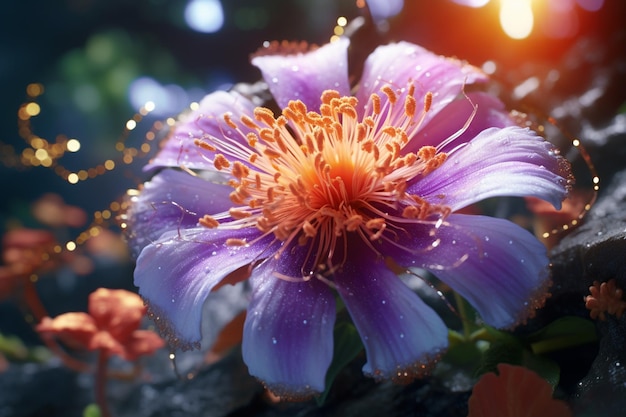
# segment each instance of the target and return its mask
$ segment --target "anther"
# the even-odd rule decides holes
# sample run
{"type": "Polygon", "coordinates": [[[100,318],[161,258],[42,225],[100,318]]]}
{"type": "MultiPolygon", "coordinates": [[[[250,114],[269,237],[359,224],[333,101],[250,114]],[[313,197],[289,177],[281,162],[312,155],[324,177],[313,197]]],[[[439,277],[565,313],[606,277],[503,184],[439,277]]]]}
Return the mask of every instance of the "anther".
{"type": "Polygon", "coordinates": [[[388,98],[390,103],[393,105],[397,102],[397,97],[395,93],[392,88],[388,85],[385,86],[381,88],[381,90],[388,98]]]}
{"type": "Polygon", "coordinates": [[[231,172],[234,177],[238,179],[246,178],[248,176],[250,172],[249,168],[240,162],[238,161],[237,161],[233,163],[233,167],[231,172]]]}
{"type": "Polygon", "coordinates": [[[358,123],[356,127],[356,141],[357,143],[362,141],[366,137],[367,133],[366,126],[362,123],[358,123]]]}
{"type": "Polygon", "coordinates": [[[383,130],[382,128],[382,133],[384,133],[392,137],[395,137],[396,135],[396,128],[393,126],[386,126],[383,130]]]}
{"type": "Polygon", "coordinates": [[[238,209],[236,208],[230,208],[229,211],[230,216],[234,219],[238,219],[237,220],[249,217],[251,216],[251,213],[247,211],[238,209]]]}
{"type": "Polygon", "coordinates": [[[232,129],[237,129],[237,125],[232,121],[232,114],[228,113],[226,113],[223,115],[223,119],[229,127],[234,128],[232,129]]]}
{"type": "Polygon", "coordinates": [[[221,170],[230,166],[230,163],[223,154],[216,154],[214,160],[214,165],[217,170],[221,170]]]}
{"type": "Polygon", "coordinates": [[[341,113],[353,119],[357,119],[357,114],[355,109],[352,105],[348,104],[342,104],[339,109],[341,113]]]}
{"type": "Polygon", "coordinates": [[[212,152],[216,150],[216,148],[208,143],[204,141],[197,139],[194,140],[194,145],[195,145],[205,150],[212,151],[212,152]]]}
{"type": "Polygon", "coordinates": [[[281,157],[282,155],[281,153],[270,148],[267,148],[263,150],[263,154],[272,159],[275,159],[281,157]]]}
{"type": "Polygon", "coordinates": [[[219,222],[209,215],[204,215],[203,217],[198,220],[200,221],[198,221],[200,225],[209,228],[215,228],[219,226],[219,222]]]}
{"type": "Polygon", "coordinates": [[[381,110],[381,103],[380,98],[381,97],[374,93],[370,95],[370,100],[372,104],[373,109],[372,110],[373,114],[377,114],[376,115],[380,114],[381,110]]]}
{"type": "Polygon", "coordinates": [[[273,112],[269,109],[264,107],[257,107],[254,111],[254,115],[256,120],[264,123],[268,126],[272,126],[275,124],[275,120],[273,112]]]}
{"type": "Polygon", "coordinates": [[[275,141],[274,136],[274,130],[267,128],[263,128],[259,130],[259,134],[260,138],[264,140],[266,142],[271,143],[275,141]]]}
{"type": "Polygon", "coordinates": [[[321,99],[322,103],[324,103],[329,104],[332,99],[336,99],[340,98],[340,95],[338,91],[334,90],[326,90],[321,94],[321,99]]]}
{"type": "Polygon", "coordinates": [[[424,146],[419,149],[419,150],[417,154],[420,159],[424,161],[428,161],[434,157],[437,151],[435,147],[431,146],[424,146]]]}
{"type": "Polygon", "coordinates": [[[254,130],[258,130],[260,128],[249,116],[245,115],[242,115],[240,119],[245,126],[249,128],[254,130]]]}
{"type": "Polygon", "coordinates": [[[225,244],[228,246],[245,246],[247,243],[245,239],[231,238],[230,238],[226,240],[225,244]]]}
{"type": "Polygon", "coordinates": [[[433,93],[429,91],[429,92],[426,93],[424,99],[424,112],[426,113],[430,110],[432,102],[433,97],[433,93]]]}
{"type": "Polygon", "coordinates": [[[411,118],[415,115],[416,109],[416,102],[415,98],[411,95],[407,95],[405,99],[405,107],[404,105],[405,115],[410,118],[411,118]]]}

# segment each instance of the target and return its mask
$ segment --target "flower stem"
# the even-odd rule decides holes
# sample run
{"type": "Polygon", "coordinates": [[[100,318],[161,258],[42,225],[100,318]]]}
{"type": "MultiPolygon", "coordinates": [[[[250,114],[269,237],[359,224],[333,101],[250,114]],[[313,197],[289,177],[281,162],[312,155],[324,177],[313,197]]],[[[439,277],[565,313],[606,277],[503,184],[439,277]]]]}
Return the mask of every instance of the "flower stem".
{"type": "Polygon", "coordinates": [[[106,398],[107,369],[108,363],[108,354],[102,348],[98,352],[97,367],[95,377],[95,394],[96,402],[99,406],[102,417],[112,417],[108,405],[106,398]]]}
{"type": "MultiPolygon", "coordinates": [[[[34,282],[27,280],[24,286],[24,299],[28,308],[31,312],[34,319],[34,323],[39,323],[43,318],[48,316],[48,313],[39,296],[34,282]]],[[[50,337],[42,336],[41,338],[47,348],[55,354],[63,363],[67,367],[77,372],[85,372],[89,370],[89,365],[81,361],[75,359],[68,355],[54,339],[50,337]]]]}
{"type": "Polygon", "coordinates": [[[453,290],[456,307],[462,323],[463,333],[465,340],[470,340],[471,332],[469,325],[465,303],[464,299],[455,291],[453,290]]]}

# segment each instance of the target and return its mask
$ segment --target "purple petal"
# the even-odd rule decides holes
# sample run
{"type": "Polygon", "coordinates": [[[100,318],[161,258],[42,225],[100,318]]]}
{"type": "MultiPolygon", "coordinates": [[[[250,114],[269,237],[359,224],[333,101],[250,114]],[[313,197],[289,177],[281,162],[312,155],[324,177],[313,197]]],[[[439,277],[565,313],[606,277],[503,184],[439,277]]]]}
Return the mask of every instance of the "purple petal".
{"type": "Polygon", "coordinates": [[[397,249],[393,251],[393,259],[403,266],[424,268],[429,270],[473,305],[487,324],[500,328],[510,327],[526,319],[543,302],[549,283],[548,259],[545,246],[529,232],[508,220],[484,216],[451,214],[438,230],[428,224],[406,228],[411,243],[403,242],[404,246],[413,249],[413,254],[397,249]]]}
{"type": "Polygon", "coordinates": [[[417,133],[403,149],[405,153],[416,152],[423,146],[438,146],[445,140],[461,131],[471,117],[475,104],[478,108],[469,125],[458,137],[439,150],[447,152],[459,144],[468,142],[485,129],[491,127],[503,128],[514,124],[503,104],[496,96],[483,92],[471,92],[465,97],[460,97],[453,101],[429,121],[422,126],[417,133]]]}
{"type": "Polygon", "coordinates": [[[139,195],[131,198],[131,205],[127,215],[128,228],[131,232],[127,236],[131,250],[135,256],[148,244],[157,240],[164,232],[195,227],[199,219],[205,214],[212,214],[227,210],[231,207],[232,203],[228,197],[233,188],[228,186],[207,181],[184,172],[168,169],[154,176],[151,181],[145,183],[139,195]],[[211,213],[206,213],[207,209],[211,209],[211,213]]]}
{"type": "Polygon", "coordinates": [[[528,129],[514,126],[502,129],[493,128],[485,130],[463,147],[452,153],[444,163],[427,176],[418,180],[408,188],[407,192],[421,197],[432,203],[447,205],[454,211],[490,197],[501,196],[532,196],[548,201],[558,209],[567,193],[567,182],[569,175],[569,164],[554,151],[554,146],[528,129]]]}
{"type": "Polygon", "coordinates": [[[410,380],[425,373],[428,367],[448,345],[447,329],[441,318],[392,272],[383,263],[369,260],[367,252],[357,251],[351,248],[352,257],[344,266],[342,271],[334,276],[338,290],[360,334],[365,347],[368,361],[363,368],[364,373],[378,379],[410,380]]]}
{"type": "MultiPolygon", "coordinates": [[[[164,146],[156,156],[144,169],[148,170],[157,167],[179,167],[183,166],[192,169],[201,169],[215,171],[212,154],[202,149],[194,143],[194,139],[201,139],[213,144],[211,137],[223,139],[237,143],[245,143],[245,139],[226,124],[223,118],[224,114],[228,113],[232,114],[233,120],[238,122],[241,115],[252,116],[255,105],[249,100],[237,92],[217,91],[206,96],[199,104],[199,108],[186,115],[181,116],[181,120],[177,123],[170,137],[165,141],[164,146]]],[[[244,134],[251,131],[243,125],[241,128],[244,134]]]]}
{"type": "Polygon", "coordinates": [[[215,229],[198,228],[165,233],[157,242],[147,245],[138,257],[134,277],[134,283],[139,289],[140,295],[146,299],[160,329],[171,344],[186,348],[198,344],[201,338],[200,326],[203,303],[210,292],[228,275],[234,271],[257,260],[268,247],[271,238],[257,242],[247,247],[230,247],[225,244],[226,238],[235,238],[252,240],[259,235],[258,230],[252,228],[234,231],[215,229]]]}
{"type": "MultiPolygon", "coordinates": [[[[411,80],[415,87],[414,96],[418,102],[418,108],[427,92],[433,93],[431,108],[424,121],[429,120],[461,93],[464,85],[487,80],[486,75],[477,68],[453,59],[437,55],[417,45],[406,42],[400,42],[379,47],[375,49],[365,62],[359,90],[356,95],[360,103],[366,103],[372,93],[379,93],[380,88],[386,85],[390,85],[395,89],[404,89],[411,80]]],[[[383,102],[386,97],[382,95],[383,102]]],[[[399,106],[403,112],[403,107],[399,106]]]]}
{"type": "Polygon", "coordinates": [[[339,41],[327,44],[317,49],[304,53],[295,53],[283,55],[262,55],[254,57],[251,62],[261,70],[264,79],[268,85],[273,96],[281,108],[285,108],[290,100],[301,100],[310,110],[318,111],[321,102],[320,98],[323,91],[330,89],[336,90],[342,95],[350,95],[350,88],[348,78],[347,50],[349,43],[348,39],[343,38],[339,41]]]}
{"type": "Polygon", "coordinates": [[[325,376],[333,354],[333,328],[335,321],[335,303],[333,293],[327,285],[314,278],[306,282],[292,282],[274,276],[275,271],[290,276],[301,276],[298,257],[289,256],[267,262],[256,271],[250,281],[253,291],[244,328],[242,352],[250,373],[260,379],[273,392],[279,396],[294,399],[302,399],[323,391],[325,383],[325,376]]]}

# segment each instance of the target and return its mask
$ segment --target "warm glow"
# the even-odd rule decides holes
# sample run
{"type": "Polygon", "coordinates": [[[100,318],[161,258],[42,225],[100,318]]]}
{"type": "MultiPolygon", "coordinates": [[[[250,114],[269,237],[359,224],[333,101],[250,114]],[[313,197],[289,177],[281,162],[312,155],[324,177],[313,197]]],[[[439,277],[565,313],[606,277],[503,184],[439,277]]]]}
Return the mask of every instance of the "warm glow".
{"type": "Polygon", "coordinates": [[[81,144],[79,143],[81,142],[76,139],[70,139],[66,144],[66,149],[70,152],[77,152],[80,148],[81,144]]]}
{"type": "Polygon", "coordinates": [[[510,37],[514,39],[523,39],[529,36],[532,31],[534,22],[533,14],[531,6],[531,0],[501,0],[500,17],[500,23],[505,33],[510,37]]]}

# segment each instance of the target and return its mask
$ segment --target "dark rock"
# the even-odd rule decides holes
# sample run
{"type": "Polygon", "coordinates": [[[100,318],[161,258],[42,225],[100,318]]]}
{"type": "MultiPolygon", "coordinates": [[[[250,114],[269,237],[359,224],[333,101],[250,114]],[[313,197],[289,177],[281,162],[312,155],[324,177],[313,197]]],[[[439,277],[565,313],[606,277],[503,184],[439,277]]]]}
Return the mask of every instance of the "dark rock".
{"type": "Polygon", "coordinates": [[[0,374],[0,417],[82,417],[84,408],[94,400],[90,389],[81,383],[79,376],[72,371],[59,365],[22,364],[12,363],[6,371],[0,374]]]}
{"type": "Polygon", "coordinates": [[[146,384],[136,387],[125,399],[114,406],[114,414],[118,417],[218,417],[226,416],[236,410],[249,404],[253,398],[263,392],[262,387],[254,378],[250,376],[241,358],[240,350],[236,350],[220,361],[200,371],[192,379],[176,379],[153,384],[146,384]]]}
{"type": "MultiPolygon", "coordinates": [[[[540,316],[546,322],[555,317],[566,315],[589,317],[589,311],[585,308],[584,297],[590,293],[588,289],[594,281],[605,282],[614,278],[619,288],[626,288],[626,264],[624,254],[626,254],[626,170],[616,174],[613,179],[589,214],[583,225],[564,238],[551,252],[554,284],[552,294],[540,316]]],[[[585,415],[618,416],[626,407],[626,371],[623,366],[626,362],[626,315],[619,319],[609,315],[607,321],[595,320],[600,340],[597,353],[586,376],[577,384],[574,405],[585,415]]],[[[589,360],[590,349],[585,357],[579,357],[578,369],[589,360]]]]}

